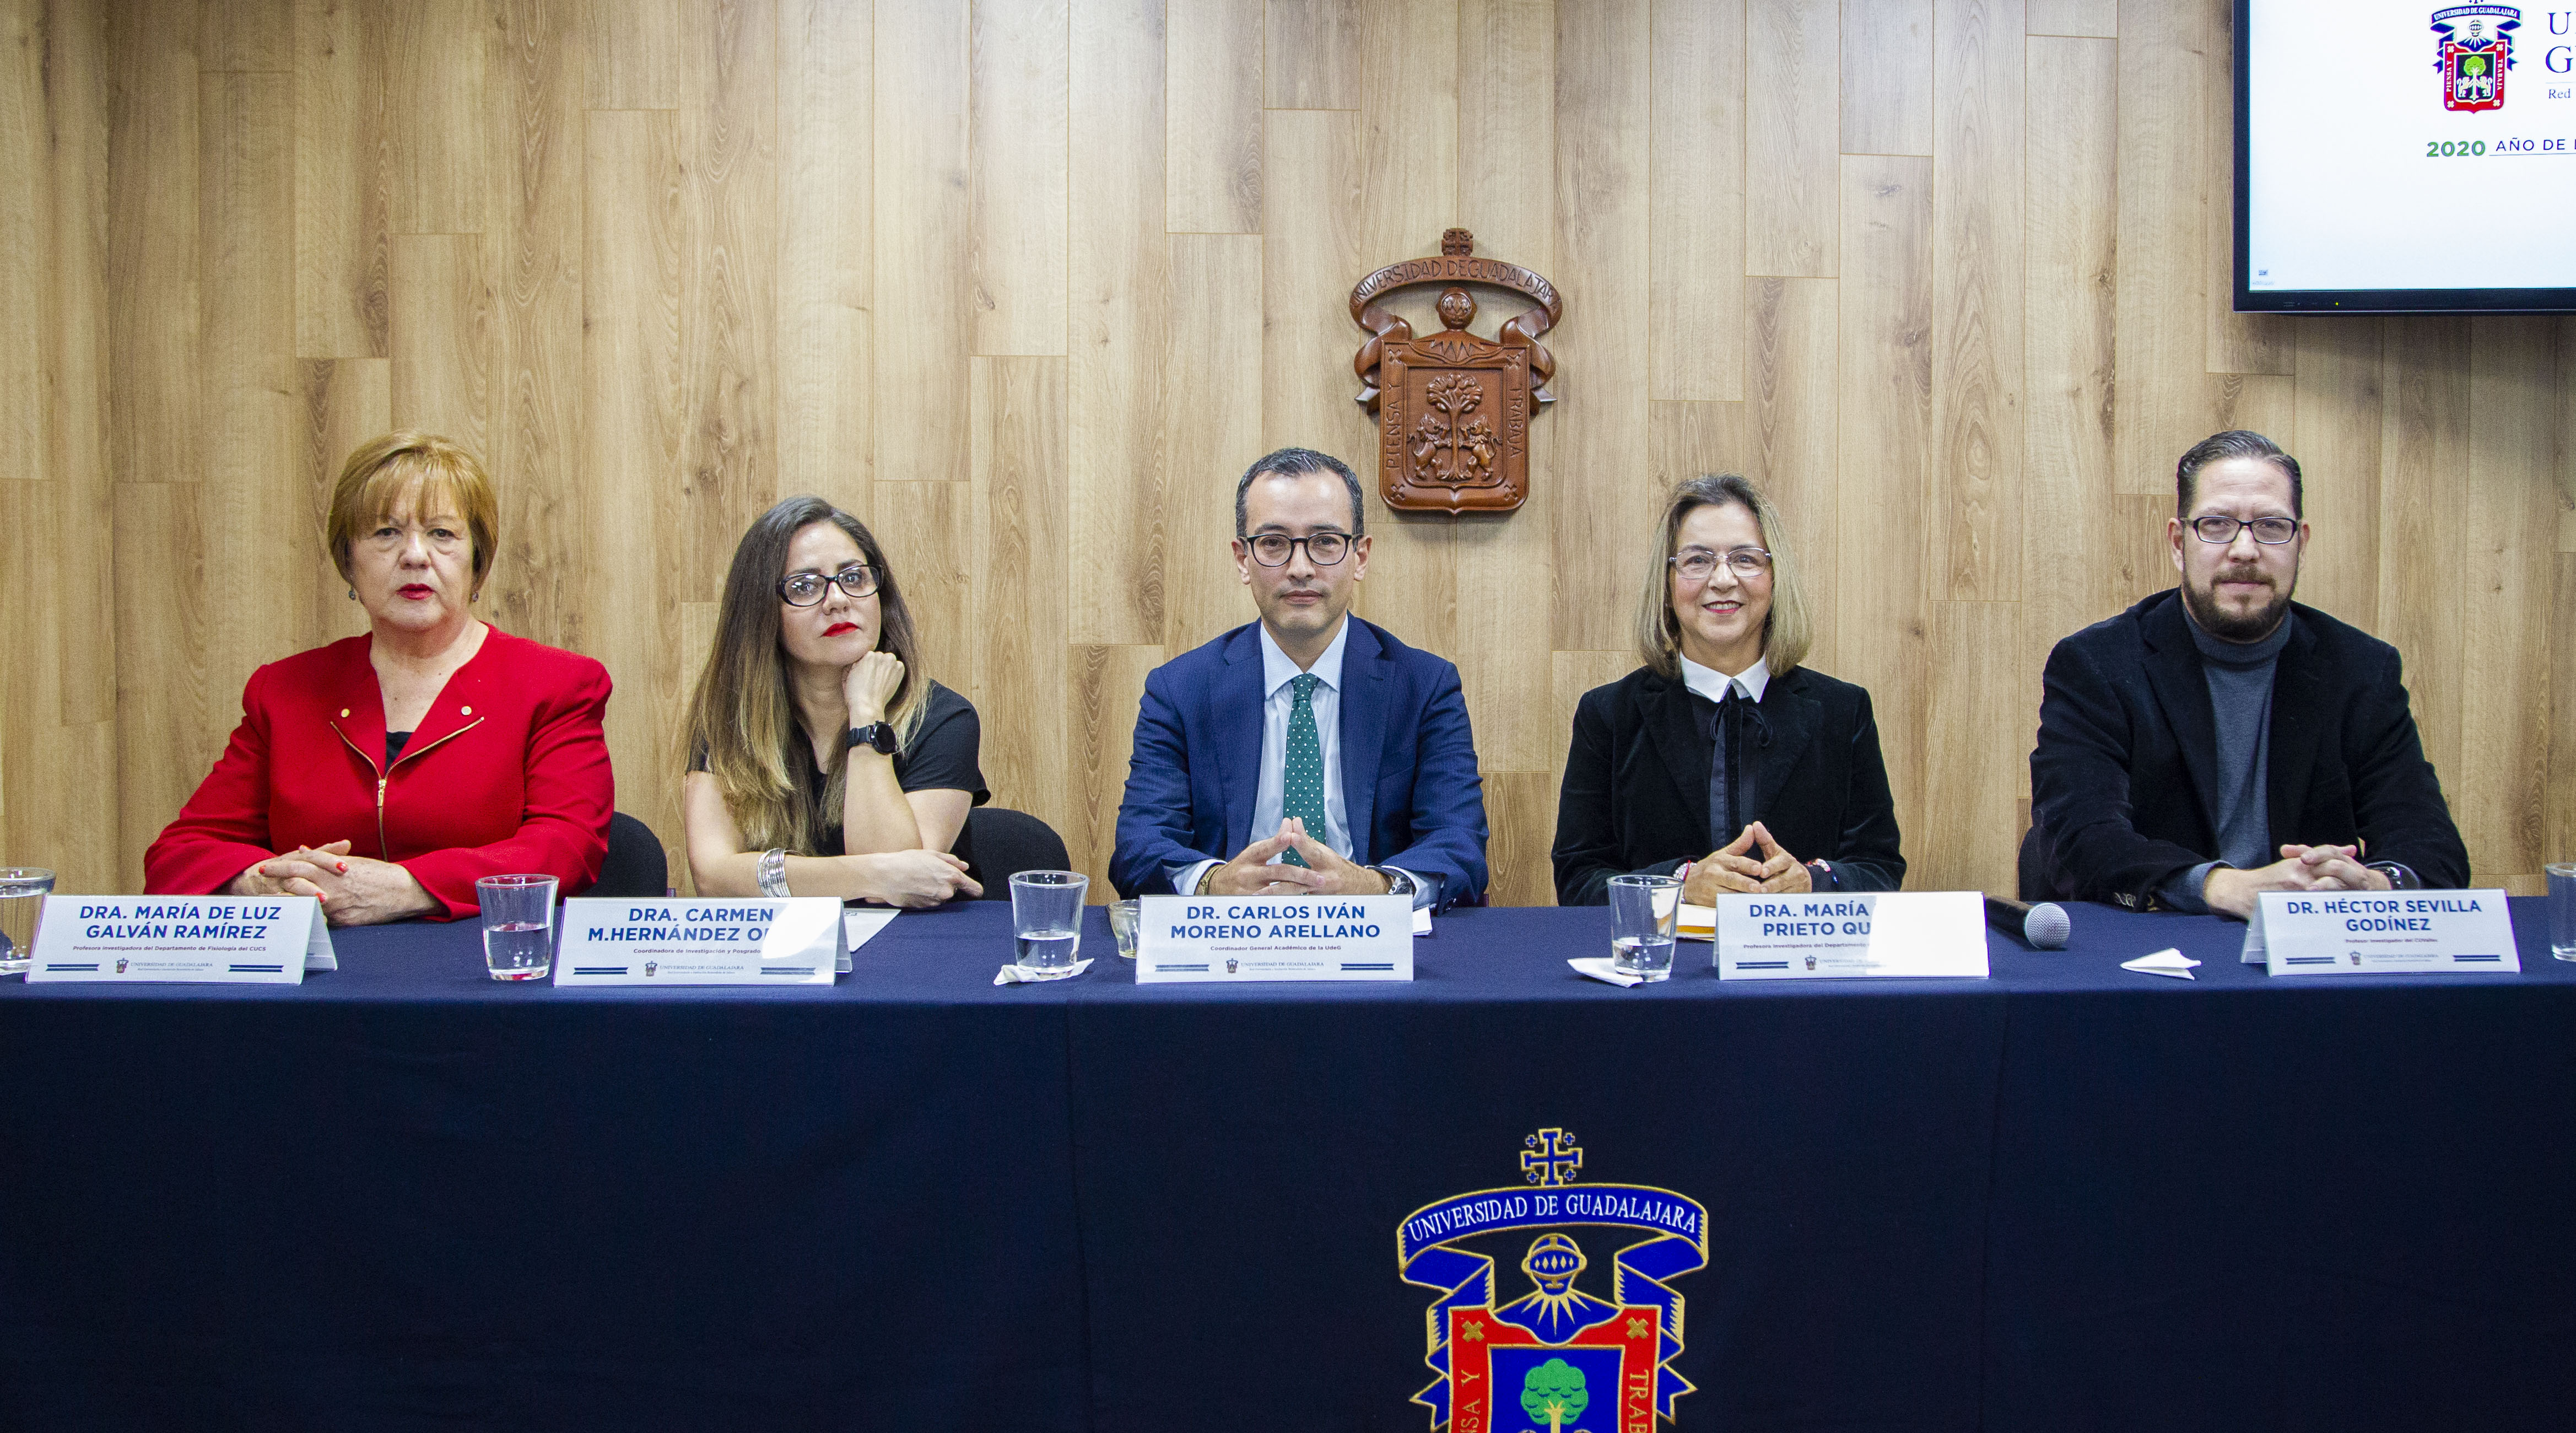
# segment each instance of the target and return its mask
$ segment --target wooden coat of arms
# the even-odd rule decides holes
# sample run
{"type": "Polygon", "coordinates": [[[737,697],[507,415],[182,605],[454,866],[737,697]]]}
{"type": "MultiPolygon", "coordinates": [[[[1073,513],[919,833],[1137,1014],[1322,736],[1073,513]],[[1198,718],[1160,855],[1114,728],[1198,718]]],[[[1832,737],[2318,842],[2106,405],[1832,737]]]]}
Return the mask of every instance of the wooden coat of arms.
{"type": "Polygon", "coordinates": [[[1405,261],[1376,270],[1357,285],[1349,298],[1352,317],[1372,335],[1353,361],[1363,389],[1356,400],[1378,415],[1381,496],[1391,509],[1451,512],[1510,511],[1520,506],[1528,494],[1528,425],[1537,404],[1552,402],[1553,356],[1536,341],[1562,317],[1562,298],[1546,278],[1519,266],[1473,256],[1472,234],[1462,228],[1445,233],[1440,257],[1405,261]],[[1495,343],[1468,332],[1478,307],[1465,282],[1502,286],[1537,300],[1537,306],[1503,323],[1495,343]],[[1433,283],[1449,284],[1437,301],[1443,330],[1417,339],[1408,323],[1377,302],[1395,290],[1433,283]]]}

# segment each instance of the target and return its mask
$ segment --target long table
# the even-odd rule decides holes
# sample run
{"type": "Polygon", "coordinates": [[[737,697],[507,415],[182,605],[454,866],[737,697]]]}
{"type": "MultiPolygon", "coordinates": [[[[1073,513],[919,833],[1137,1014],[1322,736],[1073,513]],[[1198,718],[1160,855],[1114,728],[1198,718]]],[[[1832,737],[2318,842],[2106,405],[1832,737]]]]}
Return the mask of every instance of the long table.
{"type": "MultiPolygon", "coordinates": [[[[471,923],[337,932],[341,969],[294,987],[0,987],[0,1428],[1428,1429],[1431,1289],[1401,1277],[1396,1232],[1412,1212],[1467,1191],[1527,1189],[1534,1138],[1573,1182],[1668,1189],[1706,1207],[1707,1266],[1668,1280],[1682,1299],[1679,1426],[1730,1429],[2569,1428],[2576,1405],[2576,968],[2547,958],[2539,902],[2516,901],[2522,975],[2269,978],[2236,962],[2241,925],[2077,906],[2070,950],[2038,954],[1995,936],[1990,980],[1720,983],[1692,944],[1670,983],[1626,991],[1577,977],[1564,959],[1607,949],[1602,910],[1461,910],[1421,941],[1410,985],[1138,986],[1091,911],[1082,977],[995,987],[1010,948],[1007,907],[985,902],[898,917],[830,988],[554,989],[489,981],[471,923]],[[2191,983],[2119,971],[2118,962],[2169,945],[2206,962],[2191,983]]],[[[1607,1297],[1623,1233],[1578,1230],[1585,1291],[1607,1297]]],[[[1490,1240],[1496,1303],[1523,1293],[1526,1236],[1490,1240]]]]}

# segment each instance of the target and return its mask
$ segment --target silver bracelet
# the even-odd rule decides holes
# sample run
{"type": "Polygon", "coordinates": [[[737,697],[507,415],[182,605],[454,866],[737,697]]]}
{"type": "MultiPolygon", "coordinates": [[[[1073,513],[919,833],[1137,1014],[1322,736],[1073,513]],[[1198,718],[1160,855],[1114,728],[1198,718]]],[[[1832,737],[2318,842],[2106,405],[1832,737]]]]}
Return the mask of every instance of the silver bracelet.
{"type": "Polygon", "coordinates": [[[771,848],[761,856],[757,869],[757,883],[762,895],[774,898],[789,898],[791,894],[785,879],[786,851],[782,848],[771,848]]]}

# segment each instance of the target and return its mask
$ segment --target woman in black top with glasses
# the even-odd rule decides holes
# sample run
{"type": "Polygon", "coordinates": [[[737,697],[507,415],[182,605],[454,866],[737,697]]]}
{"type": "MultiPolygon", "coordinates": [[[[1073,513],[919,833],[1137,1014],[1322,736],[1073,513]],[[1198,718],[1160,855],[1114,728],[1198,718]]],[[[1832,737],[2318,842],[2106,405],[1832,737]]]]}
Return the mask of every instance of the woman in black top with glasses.
{"type": "Polygon", "coordinates": [[[1777,510],[1754,484],[1738,475],[1695,477],[1672,489],[1646,562],[1636,619],[1641,668],[1580,699],[1561,790],[1553,863],[1559,904],[1604,904],[1610,877],[1624,873],[1680,875],[1685,902],[1704,905],[1728,893],[1793,894],[1897,889],[1906,868],[1868,693],[1805,666],[1812,626],[1794,550],[1777,510]]]}
{"type": "Polygon", "coordinates": [[[814,496],[782,501],[754,523],[738,545],[727,581],[712,650],[692,696],[686,725],[690,764],[683,791],[687,856],[698,893],[711,896],[826,895],[918,908],[982,892],[951,850],[972,806],[989,799],[978,765],[979,722],[968,701],[920,672],[913,623],[880,546],[859,519],[814,496]]]}

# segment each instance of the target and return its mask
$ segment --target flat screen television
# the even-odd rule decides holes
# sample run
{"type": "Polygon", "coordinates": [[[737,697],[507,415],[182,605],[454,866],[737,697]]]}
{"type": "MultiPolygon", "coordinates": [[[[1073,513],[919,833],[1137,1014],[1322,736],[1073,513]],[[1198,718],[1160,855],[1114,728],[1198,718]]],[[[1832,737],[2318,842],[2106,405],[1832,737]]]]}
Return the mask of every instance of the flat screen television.
{"type": "Polygon", "coordinates": [[[2430,3],[2426,0],[2235,0],[2235,310],[2246,312],[2576,312],[2576,0],[2547,4],[2430,3]]]}

